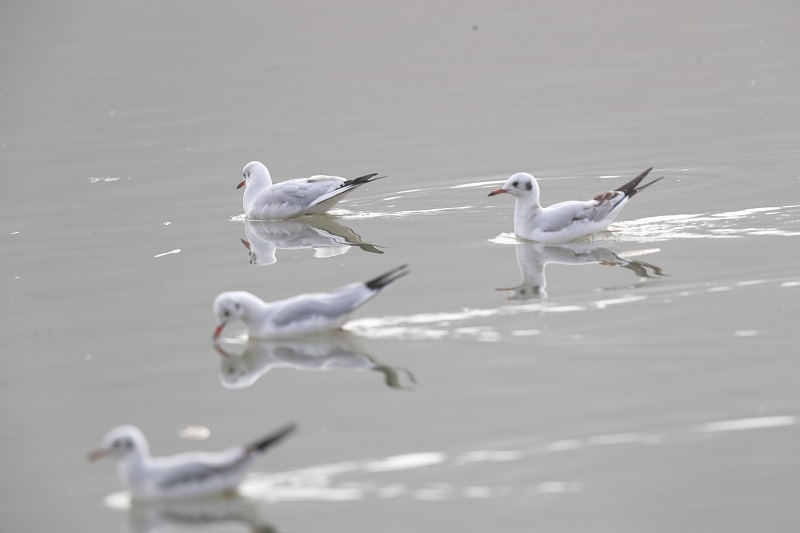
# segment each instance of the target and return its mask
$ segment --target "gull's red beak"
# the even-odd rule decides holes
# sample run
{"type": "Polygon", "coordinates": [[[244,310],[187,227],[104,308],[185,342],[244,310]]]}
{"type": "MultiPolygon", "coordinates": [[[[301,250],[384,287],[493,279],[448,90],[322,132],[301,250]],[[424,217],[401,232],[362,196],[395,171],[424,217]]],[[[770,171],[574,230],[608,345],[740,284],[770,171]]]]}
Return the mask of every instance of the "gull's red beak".
{"type": "Polygon", "coordinates": [[[238,184],[237,189],[241,188],[241,187],[245,186],[246,182],[244,179],[243,181],[242,181],[238,184]]]}
{"type": "Polygon", "coordinates": [[[225,323],[223,323],[216,328],[213,334],[212,340],[215,342],[218,342],[220,336],[225,325],[225,323]]]}
{"type": "Polygon", "coordinates": [[[106,456],[107,454],[106,450],[101,449],[97,449],[89,453],[88,457],[89,461],[95,461],[106,456]]]}
{"type": "Polygon", "coordinates": [[[506,193],[508,192],[504,189],[500,188],[490,192],[488,195],[490,197],[499,194],[506,193]]]}

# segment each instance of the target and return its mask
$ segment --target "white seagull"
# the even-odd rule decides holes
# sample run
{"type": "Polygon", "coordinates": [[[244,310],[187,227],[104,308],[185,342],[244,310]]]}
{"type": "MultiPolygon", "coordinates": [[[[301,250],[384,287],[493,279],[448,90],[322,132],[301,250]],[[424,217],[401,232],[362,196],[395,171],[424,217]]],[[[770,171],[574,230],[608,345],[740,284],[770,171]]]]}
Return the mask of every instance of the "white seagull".
{"type": "Polygon", "coordinates": [[[517,236],[528,240],[554,244],[569,242],[584,236],[606,230],[632,196],[663,178],[663,176],[639,187],[638,185],[652,169],[651,167],[629,182],[614,191],[604,192],[587,201],[569,201],[557,203],[547,207],[543,207],[539,204],[540,194],[536,179],[529,173],[518,173],[511,176],[502,187],[489,193],[489,197],[506,192],[516,198],[514,221],[514,232],[517,236]]]}
{"type": "Polygon", "coordinates": [[[352,315],[356,310],[376,296],[384,288],[408,273],[406,264],[368,281],[352,283],[325,293],[309,293],[269,303],[246,291],[232,291],[222,293],[215,298],[213,305],[213,312],[216,319],[216,328],[212,338],[217,343],[226,324],[239,318],[246,324],[250,337],[264,339],[282,339],[302,336],[340,328],[352,315]]]}
{"type": "Polygon", "coordinates": [[[370,174],[350,180],[335,176],[317,175],[306,178],[293,179],[274,184],[267,168],[260,162],[254,161],[247,164],[243,170],[243,179],[236,188],[245,187],[243,198],[243,205],[246,217],[252,220],[282,220],[305,215],[320,215],[325,213],[351,192],[360,186],[385,177],[370,174]]]}
{"type": "Polygon", "coordinates": [[[88,454],[91,461],[104,457],[117,459],[119,480],[131,493],[135,500],[155,500],[198,497],[219,493],[233,493],[256,457],[296,430],[296,425],[292,423],[249,445],[233,447],[216,453],[202,452],[191,452],[162,457],[151,457],[146,438],[136,426],[128,425],[117,426],[105,436],[99,448],[88,454]]]}

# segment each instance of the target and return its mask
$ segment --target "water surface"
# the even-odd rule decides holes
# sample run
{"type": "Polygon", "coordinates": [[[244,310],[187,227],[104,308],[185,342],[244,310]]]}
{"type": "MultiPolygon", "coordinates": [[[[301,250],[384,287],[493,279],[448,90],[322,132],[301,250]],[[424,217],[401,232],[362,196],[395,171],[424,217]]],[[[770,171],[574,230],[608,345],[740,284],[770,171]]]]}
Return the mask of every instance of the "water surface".
{"type": "Polygon", "coordinates": [[[267,526],[290,531],[373,529],[555,531],[795,530],[798,526],[798,318],[800,207],[797,7],[791,1],[762,5],[709,1],[646,5],[635,2],[490,5],[479,2],[412,3],[378,9],[371,3],[332,4],[204,3],[107,4],[86,1],[55,6],[13,2],[0,8],[2,83],[0,146],[3,306],[1,519],[5,530],[149,530],[158,526],[225,531],[267,526]],[[109,464],[87,465],[85,455],[114,424],[135,423],[145,431],[156,454],[219,448],[249,440],[288,420],[299,420],[302,431],[258,464],[240,499],[166,507],[129,505],[109,464]],[[240,359],[227,361],[211,348],[211,301],[218,292],[243,288],[271,300],[369,278],[405,262],[413,272],[368,305],[345,338],[327,343],[250,347],[231,329],[228,345],[240,359]],[[666,178],[631,202],[609,232],[558,250],[514,242],[511,198],[486,194],[517,170],[538,176],[545,203],[587,197],[617,186],[651,165],[666,178]],[[254,225],[243,222],[238,175],[253,158],[265,162],[276,179],[323,173],[353,177],[377,171],[390,177],[357,191],[328,219],[304,224],[254,225]]]}

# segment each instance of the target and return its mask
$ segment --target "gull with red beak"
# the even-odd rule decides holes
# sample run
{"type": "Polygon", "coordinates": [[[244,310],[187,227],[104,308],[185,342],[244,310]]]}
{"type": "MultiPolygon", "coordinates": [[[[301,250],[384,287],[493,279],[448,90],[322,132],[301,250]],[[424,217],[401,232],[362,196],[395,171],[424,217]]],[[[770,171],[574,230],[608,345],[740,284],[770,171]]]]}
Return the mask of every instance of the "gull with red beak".
{"type": "Polygon", "coordinates": [[[93,461],[105,457],[117,459],[119,480],[131,493],[133,498],[139,500],[155,500],[197,497],[220,493],[234,492],[257,457],[295,431],[296,425],[292,423],[248,445],[234,447],[218,452],[191,452],[161,457],[151,457],[147,440],[137,427],[130,425],[118,426],[111,430],[102,441],[100,447],[89,454],[89,459],[93,461]]]}
{"type": "Polygon", "coordinates": [[[215,298],[212,309],[217,323],[212,340],[218,342],[225,325],[237,319],[245,323],[250,337],[262,339],[283,339],[305,336],[339,328],[360,308],[396,280],[408,274],[407,265],[403,265],[368,281],[352,283],[324,293],[308,293],[269,303],[246,291],[231,291],[222,293],[215,298]]]}
{"type": "Polygon", "coordinates": [[[536,179],[529,173],[518,173],[511,176],[502,187],[489,193],[489,197],[506,192],[516,198],[514,221],[514,232],[519,238],[551,244],[565,243],[588,235],[606,230],[629,200],[638,193],[664,177],[660,177],[640,187],[639,183],[652,171],[651,167],[632,180],[615,190],[602,193],[587,201],[568,201],[554,204],[547,207],[541,207],[539,189],[536,179]]]}
{"type": "Polygon", "coordinates": [[[244,187],[243,204],[246,217],[252,220],[282,220],[305,215],[321,215],[325,213],[354,190],[363,185],[384,177],[373,173],[349,180],[337,176],[317,175],[306,178],[293,179],[274,184],[266,166],[256,160],[247,164],[243,170],[243,180],[238,184],[237,189],[244,187]]]}

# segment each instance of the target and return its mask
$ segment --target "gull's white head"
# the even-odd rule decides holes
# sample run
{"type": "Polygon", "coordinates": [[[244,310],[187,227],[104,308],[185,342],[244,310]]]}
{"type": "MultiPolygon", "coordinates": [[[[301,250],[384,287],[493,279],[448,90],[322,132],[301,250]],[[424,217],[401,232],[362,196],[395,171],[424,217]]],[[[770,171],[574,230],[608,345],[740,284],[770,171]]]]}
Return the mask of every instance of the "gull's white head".
{"type": "Polygon", "coordinates": [[[493,196],[498,194],[507,193],[517,198],[525,198],[531,196],[535,197],[538,202],[539,190],[538,185],[535,179],[531,174],[522,172],[512,175],[501,188],[491,191],[488,196],[493,196]]]}
{"type": "Polygon", "coordinates": [[[252,161],[243,167],[243,180],[238,184],[237,188],[247,187],[248,183],[250,183],[252,179],[256,179],[266,177],[268,180],[268,185],[271,184],[271,179],[268,171],[265,165],[257,161],[252,161]]]}
{"type": "Polygon", "coordinates": [[[218,295],[213,302],[213,312],[215,319],[216,327],[213,336],[214,342],[218,341],[223,329],[227,323],[237,319],[245,319],[246,309],[243,301],[242,292],[238,291],[232,292],[225,292],[218,295]]]}
{"type": "Polygon", "coordinates": [[[149,454],[149,447],[143,434],[137,427],[130,425],[122,425],[114,428],[105,436],[98,448],[89,454],[89,459],[93,461],[105,457],[109,457],[117,460],[121,460],[131,456],[140,456],[149,454]]]}

